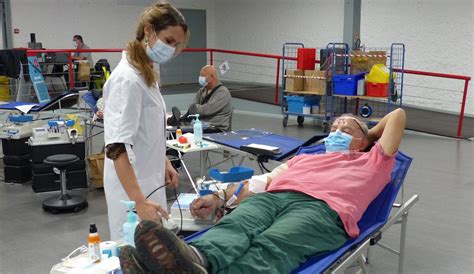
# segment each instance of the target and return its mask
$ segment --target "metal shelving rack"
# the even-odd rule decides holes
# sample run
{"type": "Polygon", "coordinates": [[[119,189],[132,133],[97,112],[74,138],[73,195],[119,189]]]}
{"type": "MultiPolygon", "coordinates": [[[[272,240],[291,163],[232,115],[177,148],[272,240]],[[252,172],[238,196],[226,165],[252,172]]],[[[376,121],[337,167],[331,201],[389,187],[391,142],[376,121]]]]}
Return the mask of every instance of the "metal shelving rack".
{"type": "MultiPolygon", "coordinates": [[[[402,107],[403,99],[404,66],[405,60],[405,45],[401,43],[392,43],[389,48],[365,48],[364,51],[384,51],[387,60],[385,64],[389,70],[390,74],[389,85],[389,95],[385,97],[362,96],[350,95],[342,95],[334,94],[333,76],[343,74],[349,74],[351,66],[351,59],[354,55],[350,53],[350,49],[348,45],[344,43],[329,43],[326,47],[326,62],[320,66],[325,68],[326,91],[326,95],[312,95],[311,92],[301,91],[285,91],[287,74],[284,72],[288,69],[295,69],[296,65],[297,49],[305,47],[303,43],[284,43],[282,50],[282,87],[280,95],[281,105],[281,112],[283,116],[283,126],[287,126],[289,116],[297,116],[298,125],[302,126],[306,117],[322,121],[323,131],[327,133],[329,123],[332,118],[345,113],[352,113],[370,125],[374,125],[386,114],[397,107],[402,107]],[[315,114],[308,114],[289,112],[286,97],[287,95],[306,96],[310,95],[319,97],[319,113],[315,114]],[[372,111],[372,116],[365,118],[360,116],[360,112],[360,106],[369,106],[372,111]]],[[[368,58],[372,57],[368,54],[368,58]]]]}
{"type": "MultiPolygon", "coordinates": [[[[333,100],[327,105],[331,108],[328,113],[330,117],[338,116],[344,113],[352,113],[370,125],[374,125],[386,114],[397,107],[402,107],[403,99],[404,66],[405,60],[405,45],[401,43],[392,43],[389,48],[365,48],[365,51],[385,51],[387,59],[386,65],[390,72],[389,87],[389,95],[386,97],[382,97],[342,95],[334,94],[334,87],[332,84],[330,92],[333,96],[328,96],[333,100]],[[360,106],[369,106],[372,110],[372,115],[367,118],[360,117],[360,106]]],[[[328,66],[331,73],[331,78],[340,74],[348,74],[350,70],[350,57],[355,56],[349,53],[349,45],[342,43],[329,43],[327,46],[327,56],[331,61],[328,66]]],[[[368,55],[368,59],[373,56],[368,55]]]]}
{"type": "MultiPolygon", "coordinates": [[[[286,80],[287,76],[285,72],[288,69],[296,69],[296,62],[297,52],[298,48],[303,48],[306,46],[302,43],[284,43],[282,49],[282,64],[281,68],[282,77],[281,82],[283,87],[280,92],[281,112],[283,116],[282,124],[286,128],[289,116],[297,116],[297,121],[299,126],[303,125],[305,118],[310,118],[322,121],[324,131],[328,131],[328,122],[331,117],[328,114],[325,107],[330,99],[325,95],[317,95],[312,92],[304,91],[289,91],[285,90],[286,84],[286,80]],[[320,111],[316,113],[307,114],[291,112],[288,109],[288,104],[286,99],[288,95],[299,96],[317,96],[319,99],[319,103],[320,111]]],[[[327,69],[324,78],[325,81],[327,78],[327,69]]],[[[326,83],[327,86],[327,80],[326,83]]]]}

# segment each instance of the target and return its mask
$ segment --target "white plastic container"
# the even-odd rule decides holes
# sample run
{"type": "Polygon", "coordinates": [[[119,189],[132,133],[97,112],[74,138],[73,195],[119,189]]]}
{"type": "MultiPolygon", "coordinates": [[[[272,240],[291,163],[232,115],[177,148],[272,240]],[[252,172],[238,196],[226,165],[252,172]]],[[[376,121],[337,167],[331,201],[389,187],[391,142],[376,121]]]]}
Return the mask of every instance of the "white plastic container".
{"type": "Polygon", "coordinates": [[[306,104],[303,106],[303,114],[311,114],[311,106],[306,104]]]}
{"type": "Polygon", "coordinates": [[[364,96],[366,95],[365,88],[365,81],[364,79],[360,79],[359,81],[358,79],[357,86],[357,95],[360,96],[364,96]]]}

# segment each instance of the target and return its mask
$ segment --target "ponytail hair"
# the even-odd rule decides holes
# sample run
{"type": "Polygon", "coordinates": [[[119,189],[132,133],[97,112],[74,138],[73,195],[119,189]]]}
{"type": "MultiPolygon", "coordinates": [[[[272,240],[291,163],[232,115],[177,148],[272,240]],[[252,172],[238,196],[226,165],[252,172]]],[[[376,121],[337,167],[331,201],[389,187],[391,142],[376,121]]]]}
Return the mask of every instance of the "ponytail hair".
{"type": "Polygon", "coordinates": [[[186,34],[186,41],[182,47],[184,48],[189,36],[188,28],[186,24],[183,16],[178,10],[168,3],[163,4],[156,4],[144,10],[138,20],[138,25],[136,31],[136,38],[128,43],[127,48],[129,61],[133,67],[137,69],[144,77],[146,85],[149,87],[156,85],[157,76],[151,65],[152,60],[147,55],[144,42],[145,38],[144,28],[147,26],[151,26],[156,32],[160,32],[170,26],[180,26],[186,34]]]}

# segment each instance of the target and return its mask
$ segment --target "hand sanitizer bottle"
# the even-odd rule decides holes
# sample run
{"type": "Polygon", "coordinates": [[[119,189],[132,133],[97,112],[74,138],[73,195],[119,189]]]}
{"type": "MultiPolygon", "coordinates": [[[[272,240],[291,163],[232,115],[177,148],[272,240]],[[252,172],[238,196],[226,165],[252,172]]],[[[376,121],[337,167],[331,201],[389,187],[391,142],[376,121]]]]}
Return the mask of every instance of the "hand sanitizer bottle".
{"type": "Polygon", "coordinates": [[[137,220],[137,216],[135,212],[134,213],[135,202],[133,201],[126,201],[122,200],[121,202],[124,203],[128,206],[129,210],[127,216],[127,220],[128,221],[123,224],[123,239],[125,243],[134,247],[135,247],[134,237],[135,229],[139,222],[137,220]]]}
{"type": "Polygon", "coordinates": [[[189,115],[189,117],[196,117],[196,119],[194,123],[193,129],[195,145],[199,147],[203,146],[202,145],[202,137],[203,133],[202,124],[200,120],[199,119],[199,114],[194,114],[196,115],[189,115]]]}

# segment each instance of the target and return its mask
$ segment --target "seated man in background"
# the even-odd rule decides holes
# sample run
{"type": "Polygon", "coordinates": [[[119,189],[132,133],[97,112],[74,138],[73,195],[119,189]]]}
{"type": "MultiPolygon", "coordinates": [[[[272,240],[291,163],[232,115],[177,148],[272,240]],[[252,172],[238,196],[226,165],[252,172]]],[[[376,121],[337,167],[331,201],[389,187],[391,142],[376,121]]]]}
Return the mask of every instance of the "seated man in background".
{"type": "Polygon", "coordinates": [[[231,104],[231,95],[229,91],[219,80],[216,69],[210,65],[206,65],[200,70],[199,83],[202,87],[197,92],[193,102],[189,107],[187,113],[182,116],[178,108],[174,107],[172,108],[173,116],[168,119],[168,125],[177,126],[182,122],[189,122],[193,119],[192,117],[188,118],[189,115],[199,114],[199,118],[200,120],[209,124],[209,128],[204,128],[205,133],[219,132],[226,131],[230,131],[233,108],[231,104]]]}
{"type": "MultiPolygon", "coordinates": [[[[357,224],[370,203],[376,198],[390,180],[395,158],[406,125],[406,114],[401,108],[388,114],[374,127],[369,131],[366,125],[353,116],[345,115],[338,118],[332,123],[331,132],[325,140],[326,153],[313,155],[303,154],[295,157],[268,174],[261,175],[265,179],[255,183],[256,175],[245,185],[238,198],[239,206],[230,214],[225,216],[201,237],[188,244],[157,223],[147,221],[139,223],[135,235],[136,250],[129,246],[123,248],[120,257],[123,273],[238,273],[289,273],[313,255],[334,250],[343,245],[348,239],[359,235],[359,228],[357,224]],[[375,143],[367,153],[363,151],[375,143]]],[[[203,218],[225,206],[226,202],[232,195],[236,187],[198,198],[191,205],[192,215],[203,218]]]]}

